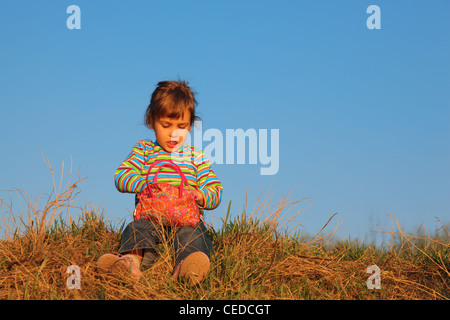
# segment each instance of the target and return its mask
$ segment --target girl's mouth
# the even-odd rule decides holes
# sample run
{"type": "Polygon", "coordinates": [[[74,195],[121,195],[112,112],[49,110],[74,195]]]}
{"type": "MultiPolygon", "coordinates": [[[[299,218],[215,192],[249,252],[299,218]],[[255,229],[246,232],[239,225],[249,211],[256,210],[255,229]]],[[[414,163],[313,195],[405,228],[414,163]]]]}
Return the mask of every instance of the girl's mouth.
{"type": "Polygon", "coordinates": [[[179,144],[183,141],[183,137],[179,136],[180,137],[172,137],[170,141],[167,142],[167,146],[170,148],[175,148],[175,146],[179,144]],[[178,141],[174,140],[177,139],[178,141]]]}
{"type": "Polygon", "coordinates": [[[167,143],[168,147],[173,148],[179,143],[175,141],[170,141],[168,142],[167,143]]]}

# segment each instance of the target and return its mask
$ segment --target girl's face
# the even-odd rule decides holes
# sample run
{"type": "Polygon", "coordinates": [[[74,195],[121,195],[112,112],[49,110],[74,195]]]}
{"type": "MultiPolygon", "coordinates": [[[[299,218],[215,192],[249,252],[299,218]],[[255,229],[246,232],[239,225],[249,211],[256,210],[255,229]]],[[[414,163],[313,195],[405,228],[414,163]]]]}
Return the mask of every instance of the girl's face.
{"type": "Polygon", "coordinates": [[[167,152],[173,152],[180,148],[186,140],[187,136],[191,129],[190,122],[190,112],[185,112],[183,116],[177,119],[170,118],[166,117],[162,117],[155,120],[153,127],[155,133],[156,139],[162,148],[167,152]]]}

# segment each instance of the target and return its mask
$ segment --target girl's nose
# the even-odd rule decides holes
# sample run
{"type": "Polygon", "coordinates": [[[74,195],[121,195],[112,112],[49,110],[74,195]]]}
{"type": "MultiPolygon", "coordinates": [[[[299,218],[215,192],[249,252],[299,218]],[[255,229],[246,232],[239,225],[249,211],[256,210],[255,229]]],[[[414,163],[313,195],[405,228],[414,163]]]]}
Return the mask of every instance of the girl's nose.
{"type": "Polygon", "coordinates": [[[187,130],[183,129],[175,129],[171,134],[171,139],[172,141],[176,141],[181,142],[183,139],[186,134],[187,136],[187,130]]]}
{"type": "Polygon", "coordinates": [[[183,139],[183,137],[181,136],[176,136],[172,135],[171,137],[171,141],[177,141],[175,142],[180,143],[183,139]]]}

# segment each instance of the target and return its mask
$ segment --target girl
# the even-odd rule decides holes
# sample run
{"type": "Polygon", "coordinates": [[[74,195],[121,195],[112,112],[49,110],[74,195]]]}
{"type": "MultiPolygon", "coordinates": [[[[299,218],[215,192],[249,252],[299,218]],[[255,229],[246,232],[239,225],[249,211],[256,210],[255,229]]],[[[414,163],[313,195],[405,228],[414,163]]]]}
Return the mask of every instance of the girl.
{"type": "MultiPolygon", "coordinates": [[[[194,95],[187,82],[181,81],[163,81],[158,83],[145,114],[145,123],[149,128],[154,130],[156,141],[142,140],[133,147],[131,152],[115,173],[115,185],[119,191],[139,194],[147,186],[145,177],[150,166],[154,161],[161,160],[171,161],[177,164],[188,180],[190,190],[194,194],[202,216],[203,209],[211,210],[219,206],[223,188],[202,151],[184,143],[196,119],[195,108],[197,104],[194,95]]],[[[157,246],[165,239],[153,221],[144,219],[137,219],[130,223],[123,232],[118,253],[122,255],[106,254],[100,257],[97,263],[99,268],[109,270],[116,267],[127,270],[132,276],[139,278],[142,274],[140,269],[151,266],[157,255],[157,246]]],[[[192,286],[203,280],[209,269],[210,263],[210,257],[214,252],[211,240],[204,223],[201,219],[197,226],[193,227],[189,226],[177,228],[174,239],[175,265],[172,278],[183,276],[192,286]]],[[[181,178],[173,169],[164,167],[158,175],[158,181],[180,186],[181,178]]],[[[154,176],[159,167],[159,164],[151,170],[148,181],[153,181],[154,176]]],[[[164,226],[165,229],[171,229],[171,226],[164,226]]],[[[138,200],[136,195],[136,205],[138,200]]]]}

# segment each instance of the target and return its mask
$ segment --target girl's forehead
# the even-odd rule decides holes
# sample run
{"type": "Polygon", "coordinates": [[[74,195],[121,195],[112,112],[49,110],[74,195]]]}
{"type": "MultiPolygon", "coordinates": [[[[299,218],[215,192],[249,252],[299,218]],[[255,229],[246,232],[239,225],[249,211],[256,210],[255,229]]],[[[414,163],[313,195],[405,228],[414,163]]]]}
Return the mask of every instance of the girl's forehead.
{"type": "Polygon", "coordinates": [[[161,122],[176,123],[189,123],[190,118],[188,114],[188,112],[185,112],[182,117],[177,118],[165,116],[161,116],[158,120],[161,122]]]}

